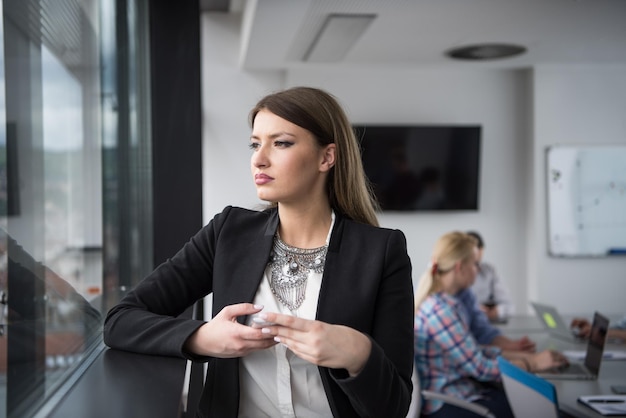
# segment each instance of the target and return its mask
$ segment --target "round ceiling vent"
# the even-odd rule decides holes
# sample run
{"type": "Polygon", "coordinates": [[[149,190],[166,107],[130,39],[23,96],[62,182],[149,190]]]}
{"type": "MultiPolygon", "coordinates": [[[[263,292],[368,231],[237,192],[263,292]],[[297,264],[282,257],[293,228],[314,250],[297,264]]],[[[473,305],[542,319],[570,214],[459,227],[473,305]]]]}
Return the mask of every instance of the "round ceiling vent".
{"type": "Polygon", "coordinates": [[[446,52],[446,55],[454,59],[469,60],[489,60],[513,57],[520,55],[526,52],[526,48],[518,45],[508,44],[490,43],[492,44],[479,44],[460,47],[452,49],[446,52]]]}

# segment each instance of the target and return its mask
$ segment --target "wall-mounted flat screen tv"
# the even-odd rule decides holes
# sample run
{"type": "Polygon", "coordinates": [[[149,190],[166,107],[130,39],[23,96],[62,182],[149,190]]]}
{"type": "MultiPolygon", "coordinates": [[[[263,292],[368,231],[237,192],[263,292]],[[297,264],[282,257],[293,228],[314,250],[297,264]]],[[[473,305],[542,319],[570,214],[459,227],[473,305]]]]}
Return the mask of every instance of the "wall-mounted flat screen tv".
{"type": "Polygon", "coordinates": [[[372,125],[353,125],[361,146],[364,169],[382,209],[386,211],[478,211],[481,132],[481,126],[437,125],[400,126],[372,125]]]}

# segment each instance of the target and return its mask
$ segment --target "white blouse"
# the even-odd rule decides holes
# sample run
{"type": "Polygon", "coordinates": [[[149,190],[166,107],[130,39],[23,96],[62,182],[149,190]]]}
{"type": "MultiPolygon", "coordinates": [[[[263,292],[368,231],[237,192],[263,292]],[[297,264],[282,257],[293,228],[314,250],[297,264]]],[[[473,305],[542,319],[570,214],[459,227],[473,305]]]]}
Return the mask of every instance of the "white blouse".
{"type": "MultiPolygon", "coordinates": [[[[281,343],[268,349],[256,351],[240,359],[240,388],[239,417],[251,418],[270,417],[303,417],[312,418],[332,417],[332,413],[325,393],[317,366],[298,357],[281,343]]],[[[268,265],[254,299],[254,304],[264,305],[264,311],[288,314],[307,319],[315,319],[322,278],[322,273],[309,272],[304,301],[296,311],[291,311],[280,303],[271,291],[269,279],[271,272],[268,265]]],[[[328,244],[335,217],[333,212],[331,225],[327,240],[328,244]]],[[[248,325],[252,324],[250,317],[248,325]]]]}

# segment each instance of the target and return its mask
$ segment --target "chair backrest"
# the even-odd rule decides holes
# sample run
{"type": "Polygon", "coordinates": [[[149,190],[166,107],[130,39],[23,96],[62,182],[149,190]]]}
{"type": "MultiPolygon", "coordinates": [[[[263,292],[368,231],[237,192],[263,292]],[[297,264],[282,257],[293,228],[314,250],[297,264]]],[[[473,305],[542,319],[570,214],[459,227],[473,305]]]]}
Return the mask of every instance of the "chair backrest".
{"type": "Polygon", "coordinates": [[[471,412],[475,413],[477,417],[495,418],[488,408],[453,396],[425,390],[421,390],[417,368],[415,365],[412,376],[413,388],[411,404],[406,418],[419,418],[421,413],[422,399],[431,400],[439,400],[443,402],[471,412]]]}
{"type": "Polygon", "coordinates": [[[554,385],[548,381],[531,373],[525,371],[503,358],[499,356],[498,361],[502,379],[506,394],[508,400],[513,413],[516,418],[534,418],[538,417],[547,418],[559,418],[558,404],[556,392],[554,385]]]}

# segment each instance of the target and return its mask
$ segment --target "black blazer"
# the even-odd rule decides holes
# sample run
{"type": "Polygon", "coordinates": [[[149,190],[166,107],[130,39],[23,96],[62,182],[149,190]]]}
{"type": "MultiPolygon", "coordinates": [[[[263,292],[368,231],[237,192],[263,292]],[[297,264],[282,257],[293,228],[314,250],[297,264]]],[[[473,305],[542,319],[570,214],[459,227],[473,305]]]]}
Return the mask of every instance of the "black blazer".
{"type": "MultiPolygon", "coordinates": [[[[227,305],[245,302],[252,302],[266,267],[279,221],[276,208],[261,212],[231,207],[227,207],[196,234],[178,253],[158,267],[108,312],[104,328],[104,340],[110,347],[142,353],[184,357],[196,361],[208,361],[208,372],[198,411],[201,417],[236,417],[238,412],[239,386],[238,359],[204,358],[195,357],[183,349],[186,339],[205,322],[178,317],[185,309],[206,295],[213,293],[213,316],[227,305]]],[[[317,309],[317,319],[332,324],[343,324],[365,333],[372,340],[372,351],[367,363],[358,376],[350,378],[345,369],[318,368],[334,417],[404,417],[409,409],[412,389],[411,378],[413,363],[413,292],[410,260],[407,253],[405,236],[401,231],[374,227],[356,222],[337,214],[329,245],[317,309]]]]}

